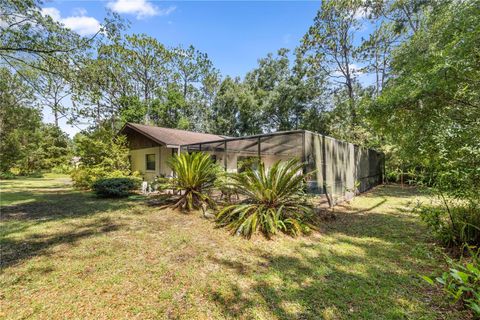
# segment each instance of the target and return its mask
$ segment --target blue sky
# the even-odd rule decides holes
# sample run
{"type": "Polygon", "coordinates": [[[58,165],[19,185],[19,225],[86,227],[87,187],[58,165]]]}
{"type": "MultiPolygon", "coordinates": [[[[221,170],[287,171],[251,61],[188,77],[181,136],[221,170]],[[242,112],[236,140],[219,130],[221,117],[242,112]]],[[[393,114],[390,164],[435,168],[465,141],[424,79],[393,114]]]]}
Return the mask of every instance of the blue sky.
{"type": "Polygon", "coordinates": [[[198,1],[182,2],[109,0],[105,1],[57,1],[45,2],[43,6],[49,12],[54,12],[73,29],[85,34],[95,30],[95,23],[91,18],[101,22],[106,14],[106,8],[117,11],[132,23],[128,33],[145,33],[156,38],[162,43],[168,46],[185,45],[193,45],[200,50],[207,53],[215,65],[223,75],[241,76],[256,66],[257,60],[270,52],[274,52],[281,47],[295,48],[311,24],[320,5],[319,1],[273,2],[269,1],[259,2],[248,1],[240,2],[198,1]]]}
{"type": "MultiPolygon", "coordinates": [[[[95,33],[109,10],[115,11],[130,21],[129,33],[143,33],[155,37],[166,46],[191,45],[208,54],[210,58],[223,76],[243,76],[258,65],[256,61],[270,52],[274,52],[283,47],[294,49],[312,24],[317,11],[320,6],[320,1],[265,1],[261,2],[251,1],[238,2],[234,1],[179,1],[125,0],[79,1],[46,0],[43,6],[44,12],[82,35],[89,35],[95,33]]],[[[72,136],[80,129],[62,123],[61,128],[72,136]]],[[[44,117],[45,121],[52,122],[52,116],[45,110],[44,117]]]]}

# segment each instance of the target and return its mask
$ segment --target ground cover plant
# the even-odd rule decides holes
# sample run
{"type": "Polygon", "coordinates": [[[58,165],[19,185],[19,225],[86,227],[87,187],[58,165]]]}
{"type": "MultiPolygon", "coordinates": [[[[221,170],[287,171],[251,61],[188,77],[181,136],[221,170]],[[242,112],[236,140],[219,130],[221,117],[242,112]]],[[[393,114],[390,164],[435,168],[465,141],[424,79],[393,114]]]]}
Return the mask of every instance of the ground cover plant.
{"type": "Polygon", "coordinates": [[[480,317],[480,249],[466,246],[465,251],[469,254],[464,257],[463,255],[458,261],[446,256],[446,261],[449,269],[433,279],[427,276],[423,276],[423,279],[432,285],[436,283],[440,284],[447,295],[451,298],[454,303],[461,301],[464,306],[472,310],[476,317],[480,317]]]}
{"type": "Polygon", "coordinates": [[[264,163],[259,163],[258,168],[246,167],[243,172],[231,175],[231,185],[235,191],[246,198],[239,203],[228,205],[219,211],[217,215],[217,221],[220,226],[224,226],[231,230],[233,234],[241,234],[249,239],[255,232],[260,231],[268,238],[276,234],[280,231],[295,236],[309,231],[310,227],[307,222],[312,215],[312,207],[308,204],[305,192],[304,176],[301,172],[304,165],[297,160],[293,159],[285,162],[278,161],[267,170],[264,163]]]}
{"type": "Polygon", "coordinates": [[[443,257],[434,253],[435,242],[418,216],[411,211],[411,205],[427,199],[415,189],[386,186],[359,196],[350,204],[336,206],[337,219],[321,225],[321,229],[308,236],[294,238],[278,234],[273,242],[257,235],[248,241],[240,237],[233,237],[198,214],[181,215],[168,208],[161,209],[135,197],[119,199],[101,199],[90,193],[73,189],[67,176],[47,175],[43,178],[20,178],[1,182],[1,221],[2,275],[0,279],[0,317],[7,319],[32,318],[41,319],[66,318],[221,319],[467,319],[471,316],[468,311],[451,306],[440,291],[419,280],[421,274],[442,274],[443,257]]]}

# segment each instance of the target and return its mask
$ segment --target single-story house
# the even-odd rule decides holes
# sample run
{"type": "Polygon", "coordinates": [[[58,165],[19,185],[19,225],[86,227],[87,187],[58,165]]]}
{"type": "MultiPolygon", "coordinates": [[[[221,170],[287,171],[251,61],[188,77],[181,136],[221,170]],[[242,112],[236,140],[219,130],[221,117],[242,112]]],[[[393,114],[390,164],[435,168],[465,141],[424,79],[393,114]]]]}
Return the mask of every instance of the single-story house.
{"type": "Polygon", "coordinates": [[[132,171],[139,171],[147,181],[151,180],[157,176],[171,176],[172,172],[168,165],[168,159],[173,155],[179,153],[183,145],[205,142],[215,140],[223,139],[224,137],[219,135],[202,133],[176,129],[159,127],[133,123],[126,123],[119,133],[126,135],[130,150],[129,154],[132,171]]]}
{"type": "Polygon", "coordinates": [[[371,149],[364,148],[317,133],[305,130],[294,130],[239,137],[232,137],[131,123],[127,123],[119,132],[127,136],[130,150],[130,159],[133,171],[140,171],[146,180],[151,180],[157,176],[173,176],[172,172],[168,165],[168,159],[179,152],[205,152],[211,155],[212,159],[222,166],[229,172],[235,172],[243,170],[245,165],[254,165],[261,160],[267,168],[276,161],[296,158],[304,163],[304,173],[310,173],[307,179],[309,192],[318,194],[326,194],[335,197],[351,198],[357,193],[363,192],[382,182],[384,175],[384,154],[371,149]]]}

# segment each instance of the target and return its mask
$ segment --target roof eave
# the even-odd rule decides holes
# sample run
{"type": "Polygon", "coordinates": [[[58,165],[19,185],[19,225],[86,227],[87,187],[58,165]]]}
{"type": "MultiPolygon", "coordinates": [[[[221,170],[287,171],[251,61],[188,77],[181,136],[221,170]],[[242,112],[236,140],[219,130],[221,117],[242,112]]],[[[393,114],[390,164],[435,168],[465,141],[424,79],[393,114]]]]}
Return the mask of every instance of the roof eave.
{"type": "Polygon", "coordinates": [[[123,132],[127,127],[147,137],[153,141],[163,146],[167,146],[168,145],[164,142],[146,133],[138,128],[137,128],[129,123],[126,123],[119,132],[119,133],[123,133],[123,132]]]}

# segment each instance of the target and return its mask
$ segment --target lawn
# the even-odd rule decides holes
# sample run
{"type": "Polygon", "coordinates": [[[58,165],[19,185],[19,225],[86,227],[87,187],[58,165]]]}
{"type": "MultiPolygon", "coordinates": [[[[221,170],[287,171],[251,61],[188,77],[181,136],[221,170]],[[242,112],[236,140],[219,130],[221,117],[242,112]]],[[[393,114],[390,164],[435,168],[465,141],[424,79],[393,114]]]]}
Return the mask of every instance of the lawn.
{"type": "Polygon", "coordinates": [[[432,253],[433,240],[411,209],[415,202],[427,200],[416,189],[393,186],[380,187],[355,199],[352,203],[336,207],[337,219],[324,222],[318,231],[307,237],[294,238],[278,236],[272,240],[256,237],[250,241],[231,236],[197,213],[188,215],[149,204],[141,197],[119,200],[98,199],[89,193],[74,191],[66,177],[50,175],[44,178],[1,181],[2,220],[1,225],[2,272],[0,284],[0,317],[8,319],[38,318],[141,319],[425,319],[459,319],[467,316],[449,305],[438,291],[419,281],[419,274],[429,274],[442,266],[441,257],[432,253]]]}

